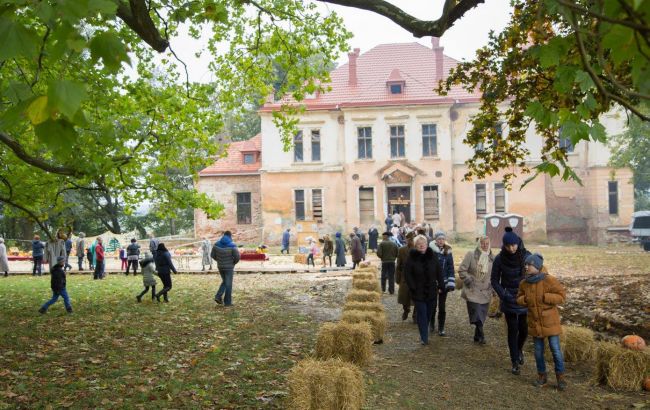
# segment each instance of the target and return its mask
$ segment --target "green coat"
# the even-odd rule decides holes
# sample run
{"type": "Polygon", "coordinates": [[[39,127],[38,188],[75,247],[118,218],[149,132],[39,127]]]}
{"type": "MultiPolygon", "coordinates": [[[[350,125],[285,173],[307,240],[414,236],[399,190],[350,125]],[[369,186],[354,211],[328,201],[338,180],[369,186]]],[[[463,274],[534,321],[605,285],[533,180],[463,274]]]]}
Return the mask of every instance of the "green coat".
{"type": "Polygon", "coordinates": [[[406,282],[406,278],[404,272],[404,268],[406,264],[411,247],[406,245],[399,248],[397,257],[396,266],[396,281],[399,286],[397,303],[407,306],[411,306],[411,300],[408,286],[406,282]]]}
{"type": "Polygon", "coordinates": [[[378,247],[377,252],[377,256],[381,259],[382,263],[387,262],[394,262],[398,256],[398,248],[396,244],[391,241],[386,239],[381,242],[378,247]]]}

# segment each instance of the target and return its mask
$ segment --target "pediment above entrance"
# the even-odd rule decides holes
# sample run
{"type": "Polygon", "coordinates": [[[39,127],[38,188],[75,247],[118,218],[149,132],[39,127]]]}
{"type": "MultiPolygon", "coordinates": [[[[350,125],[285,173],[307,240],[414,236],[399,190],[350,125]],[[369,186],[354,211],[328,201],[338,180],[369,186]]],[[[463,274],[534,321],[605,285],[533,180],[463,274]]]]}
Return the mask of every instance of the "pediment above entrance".
{"type": "Polygon", "coordinates": [[[418,175],[426,175],[422,170],[405,161],[401,162],[392,162],[381,168],[378,172],[379,177],[387,183],[412,183],[414,178],[418,175]]]}

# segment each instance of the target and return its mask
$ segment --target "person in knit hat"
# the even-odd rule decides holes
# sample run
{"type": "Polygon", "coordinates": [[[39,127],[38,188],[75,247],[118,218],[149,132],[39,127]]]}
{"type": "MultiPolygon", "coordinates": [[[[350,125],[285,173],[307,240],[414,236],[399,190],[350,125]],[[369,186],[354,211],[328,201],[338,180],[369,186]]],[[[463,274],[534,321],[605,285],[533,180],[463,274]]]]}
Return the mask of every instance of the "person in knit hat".
{"type": "Polygon", "coordinates": [[[436,310],[438,310],[438,336],[446,336],[445,328],[446,314],[446,301],[448,293],[455,290],[455,277],[454,264],[451,246],[446,243],[446,234],[442,231],[437,231],[434,235],[434,240],[429,243],[429,247],[437,254],[440,267],[443,276],[444,284],[443,291],[437,294],[437,303],[434,303],[430,322],[431,332],[435,331],[436,315],[436,310]]]}
{"type": "Polygon", "coordinates": [[[148,250],[144,254],[144,259],[140,261],[141,270],[143,275],[143,284],[145,288],[141,293],[136,296],[137,303],[141,303],[142,297],[150,290],[148,289],[151,288],[151,296],[152,302],[155,298],[156,294],[156,285],[157,283],[154,274],[156,274],[156,268],[154,259],[152,255],[148,250]]]}
{"type": "Polygon", "coordinates": [[[538,387],[543,387],[547,382],[547,376],[544,355],[544,339],[548,337],[548,343],[553,357],[558,390],[566,390],[566,383],[564,379],[564,362],[560,344],[560,335],[562,331],[559,312],[557,306],[565,302],[566,298],[566,293],[564,288],[556,278],[548,274],[548,269],[544,266],[542,255],[535,253],[525,258],[526,274],[525,279],[520,282],[516,300],[519,305],[528,307],[528,332],[534,339],[534,351],[538,377],[534,384],[538,387]]]}
{"type": "Polygon", "coordinates": [[[527,336],[527,307],[518,305],[516,299],[520,282],[523,280],[526,268],[525,261],[530,254],[523,246],[523,241],[511,229],[506,228],[506,232],[502,239],[502,248],[499,254],[494,258],[491,274],[491,284],[500,299],[500,308],[506,317],[509,353],[512,365],[512,374],[520,375],[520,367],[525,363],[522,349],[527,336]]]}
{"type": "Polygon", "coordinates": [[[56,262],[51,262],[52,266],[51,273],[51,288],[53,293],[52,298],[43,304],[39,310],[39,313],[44,314],[47,312],[48,308],[58,300],[61,295],[68,315],[72,313],[72,308],[66,288],[66,275],[64,269],[64,265],[66,260],[65,256],[61,255],[56,258],[56,262]]]}

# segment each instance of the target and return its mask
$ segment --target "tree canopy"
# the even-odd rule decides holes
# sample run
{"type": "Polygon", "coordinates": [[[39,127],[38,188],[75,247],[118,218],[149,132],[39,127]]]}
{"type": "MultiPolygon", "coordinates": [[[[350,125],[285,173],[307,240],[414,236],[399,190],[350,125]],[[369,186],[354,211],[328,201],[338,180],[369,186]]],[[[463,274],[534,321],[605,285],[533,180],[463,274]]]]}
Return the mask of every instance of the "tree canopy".
{"type": "MultiPolygon", "coordinates": [[[[219,217],[222,208],[192,188],[192,177],[225,151],[213,138],[225,129],[236,130],[231,125],[270,95],[290,94],[298,101],[316,89],[327,91],[328,69],[339,53],[346,50],[350,35],[337,14],[319,14],[316,3],[293,0],[30,0],[5,0],[0,7],[0,182],[0,199],[7,212],[34,220],[44,231],[54,231],[47,221],[70,207],[70,192],[91,191],[101,206],[111,205],[106,193],[128,213],[143,202],[152,203],[161,217],[168,217],[189,206],[205,210],[210,217],[219,217]],[[203,32],[211,32],[207,47],[196,52],[211,54],[214,84],[190,83],[186,64],[175,56],[174,39],[180,27],[189,27],[189,34],[197,40],[203,32]]],[[[511,0],[514,11],[509,26],[501,33],[492,33],[489,45],[478,51],[476,60],[461,63],[441,86],[441,93],[456,83],[482,93],[481,109],[465,142],[473,146],[482,141],[484,147],[470,160],[467,178],[480,177],[507,168],[506,181],[513,177],[515,166],[529,172],[526,164],[525,131],[532,123],[544,139],[543,162],[533,170],[567,178],[577,178],[566,162],[566,153],[558,144],[559,131],[573,142],[608,139],[598,117],[617,105],[646,122],[649,117],[635,107],[650,96],[650,0],[511,0]],[[496,132],[495,123],[505,122],[505,135],[496,132]]],[[[320,0],[382,14],[417,37],[441,35],[482,0],[444,0],[441,18],[424,21],[383,0],[320,0]]],[[[276,124],[290,134],[297,107],[290,107],[275,115],[276,124]]]]}

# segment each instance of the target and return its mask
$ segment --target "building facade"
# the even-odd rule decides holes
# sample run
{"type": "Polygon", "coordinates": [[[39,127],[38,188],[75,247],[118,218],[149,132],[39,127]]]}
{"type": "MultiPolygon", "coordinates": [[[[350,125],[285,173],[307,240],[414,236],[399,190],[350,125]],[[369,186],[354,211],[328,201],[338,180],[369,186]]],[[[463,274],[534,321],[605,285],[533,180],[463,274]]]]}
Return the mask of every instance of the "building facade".
{"type": "MultiPolygon", "coordinates": [[[[361,55],[358,49],[349,54],[349,62],[332,71],[331,92],[309,96],[304,102],[307,109],[300,117],[293,149],[284,152],[279,131],[272,122],[272,112],[280,108],[280,102],[267,103],[261,110],[261,163],[256,175],[259,179],[259,201],[252,206],[260,211],[251,222],[250,229],[259,229],[260,239],[269,243],[278,242],[282,231],[288,227],[310,234],[350,230],[354,227],[383,226],[386,215],[394,211],[403,212],[408,220],[432,223],[436,228],[469,236],[485,231],[485,216],[494,213],[523,215],[525,238],[532,240],[564,240],[599,243],[606,242],[611,233],[629,224],[633,208],[633,193],[630,170],[613,170],[608,167],[609,153],[607,147],[597,142],[582,142],[575,147],[561,140],[569,152],[569,161],[583,181],[583,186],[541,175],[521,190],[525,177],[514,179],[512,190],[505,190],[499,174],[470,182],[462,181],[467,169],[465,161],[473,155],[473,148],[463,144],[471,119],[479,111],[479,96],[458,88],[443,97],[434,92],[437,84],[457,62],[444,55],[435,37],[430,48],[417,43],[380,45],[361,55]]],[[[228,176],[204,172],[200,174],[199,188],[225,203],[233,204],[233,194],[245,188],[216,188],[218,184],[231,184],[228,176]]],[[[543,139],[531,129],[526,142],[532,155],[526,161],[532,166],[539,162],[543,139]]],[[[602,118],[609,135],[622,132],[623,120],[614,113],[602,118]]],[[[209,223],[197,213],[197,234],[209,223]]],[[[231,225],[233,221],[224,219],[221,223],[231,225]]]]}

